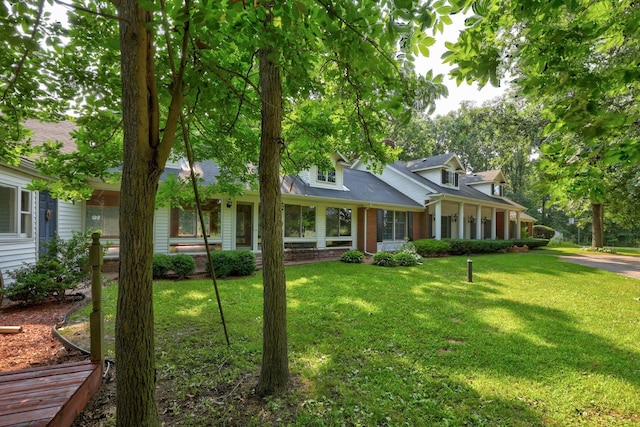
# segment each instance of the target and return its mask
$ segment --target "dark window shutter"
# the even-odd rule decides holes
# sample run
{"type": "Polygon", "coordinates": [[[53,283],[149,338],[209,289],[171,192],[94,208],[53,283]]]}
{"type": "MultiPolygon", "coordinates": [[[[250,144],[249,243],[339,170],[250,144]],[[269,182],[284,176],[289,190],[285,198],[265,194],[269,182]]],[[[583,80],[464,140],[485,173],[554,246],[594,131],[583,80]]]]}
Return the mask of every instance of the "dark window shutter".
{"type": "Polygon", "coordinates": [[[459,176],[458,174],[454,172],[455,180],[455,186],[458,187],[459,185],[459,176]]]}
{"type": "Polygon", "coordinates": [[[376,241],[378,242],[382,242],[383,238],[384,222],[384,211],[378,208],[377,213],[377,237],[376,241]]]}
{"type": "Polygon", "coordinates": [[[408,230],[407,231],[407,235],[409,240],[412,241],[414,240],[413,235],[413,212],[408,212],[407,215],[407,226],[408,230]]]}
{"type": "Polygon", "coordinates": [[[442,182],[443,184],[447,184],[448,182],[448,175],[446,170],[442,170],[442,182]]]}

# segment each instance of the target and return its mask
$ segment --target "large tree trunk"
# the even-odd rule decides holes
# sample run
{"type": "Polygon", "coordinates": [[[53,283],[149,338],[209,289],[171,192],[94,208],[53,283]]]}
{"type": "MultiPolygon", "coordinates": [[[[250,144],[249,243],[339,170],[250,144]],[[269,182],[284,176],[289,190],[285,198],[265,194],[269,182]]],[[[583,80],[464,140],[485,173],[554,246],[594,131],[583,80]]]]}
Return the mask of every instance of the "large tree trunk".
{"type": "Polygon", "coordinates": [[[602,248],[604,245],[604,233],[603,229],[604,215],[604,205],[601,203],[591,203],[592,211],[592,243],[591,245],[592,249],[598,248],[602,248]]]}
{"type": "Polygon", "coordinates": [[[154,205],[161,169],[158,164],[158,118],[153,61],[152,36],[144,27],[150,16],[139,8],[136,0],[122,0],[119,4],[123,111],[124,141],[124,160],[121,187],[120,214],[120,253],[119,288],[116,323],[116,355],[118,366],[116,401],[117,407],[117,425],[125,427],[159,426],[160,422],[156,404],[152,278],[154,205]]]}
{"type": "Polygon", "coordinates": [[[272,49],[261,49],[259,53],[260,65],[259,69],[262,104],[262,123],[259,168],[260,197],[262,232],[262,254],[264,298],[263,315],[263,348],[261,372],[256,391],[261,396],[277,393],[286,389],[289,377],[287,347],[286,312],[286,284],[284,266],[280,180],[280,165],[283,143],[281,134],[282,126],[282,88],[279,68],[269,57],[272,49]]]}

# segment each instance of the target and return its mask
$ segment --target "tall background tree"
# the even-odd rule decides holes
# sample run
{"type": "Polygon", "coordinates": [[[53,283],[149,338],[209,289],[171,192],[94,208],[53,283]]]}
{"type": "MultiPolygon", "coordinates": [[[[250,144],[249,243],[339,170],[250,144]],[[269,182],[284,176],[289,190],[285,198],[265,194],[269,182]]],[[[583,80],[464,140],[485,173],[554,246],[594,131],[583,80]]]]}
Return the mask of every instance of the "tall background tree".
{"type": "MultiPolygon", "coordinates": [[[[640,71],[636,63],[640,40],[640,8],[636,2],[607,0],[559,2],[533,2],[480,0],[466,3],[474,13],[466,21],[467,27],[456,43],[447,45],[450,50],[445,56],[446,60],[457,65],[452,73],[459,82],[477,80],[482,85],[489,83],[496,84],[508,72],[525,95],[543,102],[545,116],[550,122],[545,130],[550,145],[544,150],[550,161],[575,165],[574,172],[581,173],[581,165],[590,168],[616,164],[626,169],[640,158],[640,143],[638,137],[638,90],[640,83],[640,71]],[[563,143],[571,144],[576,139],[588,148],[573,152],[582,157],[562,157],[571,152],[563,143]],[[602,158],[602,164],[593,163],[594,156],[602,158]]],[[[604,244],[601,218],[592,217],[593,247],[600,247],[604,244]]],[[[602,184],[591,180],[574,179],[569,181],[585,187],[581,193],[595,195],[602,184]]],[[[594,215],[602,216],[603,201],[600,197],[590,200],[594,215]]],[[[568,180],[558,180],[558,186],[564,185],[568,180]]]]}

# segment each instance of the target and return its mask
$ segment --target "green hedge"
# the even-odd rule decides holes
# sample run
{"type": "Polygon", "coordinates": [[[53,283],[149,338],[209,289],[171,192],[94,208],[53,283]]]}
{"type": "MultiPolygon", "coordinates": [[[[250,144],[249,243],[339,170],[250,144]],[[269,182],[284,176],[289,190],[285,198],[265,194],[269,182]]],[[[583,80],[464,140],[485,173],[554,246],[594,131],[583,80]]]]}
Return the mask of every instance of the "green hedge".
{"type": "Polygon", "coordinates": [[[463,255],[472,253],[476,254],[487,253],[494,253],[503,250],[505,250],[515,245],[518,246],[522,246],[526,244],[530,249],[548,245],[548,240],[544,239],[526,238],[525,239],[503,240],[484,240],[462,239],[446,239],[444,241],[450,244],[449,255],[463,255]]]}
{"type": "MultiPolygon", "coordinates": [[[[216,277],[221,278],[232,276],[245,276],[253,274],[256,268],[256,261],[255,254],[249,250],[233,250],[231,251],[215,251],[211,252],[212,260],[216,277]]],[[[207,261],[206,266],[207,273],[210,273],[209,265],[207,261]]]]}
{"type": "Polygon", "coordinates": [[[417,253],[423,257],[434,256],[440,256],[449,253],[450,248],[450,244],[446,241],[431,239],[421,239],[413,242],[417,253]]]}

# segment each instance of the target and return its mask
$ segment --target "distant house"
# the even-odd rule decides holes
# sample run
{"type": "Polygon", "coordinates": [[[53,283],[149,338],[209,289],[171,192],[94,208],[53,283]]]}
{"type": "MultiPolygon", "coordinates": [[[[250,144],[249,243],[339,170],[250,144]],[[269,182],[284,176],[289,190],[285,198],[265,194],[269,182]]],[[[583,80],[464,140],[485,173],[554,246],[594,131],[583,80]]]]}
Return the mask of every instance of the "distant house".
{"type": "MultiPolygon", "coordinates": [[[[381,173],[374,173],[361,161],[352,162],[335,152],[331,157],[333,167],[325,170],[314,166],[298,175],[284,176],[281,181],[284,248],[289,259],[302,256],[315,258],[334,257],[345,250],[358,249],[367,253],[398,249],[406,239],[435,238],[500,239],[519,238],[523,226],[528,227],[530,234],[533,219],[524,213],[526,208],[504,197],[505,178],[499,170],[470,174],[466,173],[456,154],[447,154],[406,162],[398,161],[384,167],[381,173]]],[[[26,190],[26,184],[38,173],[27,159],[17,169],[0,164],[0,268],[4,271],[34,260],[42,241],[56,231],[65,239],[74,231],[99,229],[110,246],[108,256],[116,260],[119,255],[119,185],[92,182],[93,196],[83,203],[71,204],[52,200],[45,194],[38,194],[26,190]]],[[[203,202],[202,207],[206,225],[202,230],[194,205],[179,208],[157,207],[154,228],[154,251],[158,253],[189,253],[195,255],[204,253],[203,233],[207,234],[210,247],[223,250],[248,249],[259,255],[261,250],[261,229],[258,217],[260,193],[250,190],[234,198],[222,194],[203,202]]],[[[216,163],[206,161],[195,165],[196,173],[202,177],[205,184],[215,183],[220,172],[216,163]]],[[[171,174],[188,180],[189,171],[185,161],[167,164],[161,180],[165,180],[171,174]]]]}

